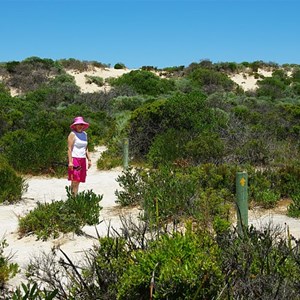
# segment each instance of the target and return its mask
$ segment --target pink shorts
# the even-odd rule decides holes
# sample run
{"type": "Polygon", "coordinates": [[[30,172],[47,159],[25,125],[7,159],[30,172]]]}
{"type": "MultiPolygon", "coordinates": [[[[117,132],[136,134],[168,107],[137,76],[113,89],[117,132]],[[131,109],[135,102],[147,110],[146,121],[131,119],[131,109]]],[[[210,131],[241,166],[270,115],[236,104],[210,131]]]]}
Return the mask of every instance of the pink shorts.
{"type": "Polygon", "coordinates": [[[69,167],[68,170],[68,180],[72,181],[81,182],[85,182],[87,173],[86,158],[79,158],[73,157],[73,164],[74,168],[72,171],[69,167]]]}

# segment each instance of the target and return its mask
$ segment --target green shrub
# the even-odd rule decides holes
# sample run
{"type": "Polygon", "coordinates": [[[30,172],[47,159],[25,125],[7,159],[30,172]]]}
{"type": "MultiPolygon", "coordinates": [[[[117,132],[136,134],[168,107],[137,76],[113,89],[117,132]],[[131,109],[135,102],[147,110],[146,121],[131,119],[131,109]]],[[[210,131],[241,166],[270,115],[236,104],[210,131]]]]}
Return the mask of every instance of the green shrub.
{"type": "Polygon", "coordinates": [[[114,148],[110,148],[112,149],[107,150],[102,153],[100,158],[97,161],[97,169],[102,170],[109,170],[111,169],[122,165],[123,160],[122,156],[119,152],[119,151],[114,148]]]}
{"type": "MultiPolygon", "coordinates": [[[[99,238],[98,243],[89,253],[87,264],[83,267],[82,278],[86,284],[90,287],[93,294],[93,299],[117,299],[117,291],[121,281],[121,277],[127,268],[131,259],[130,252],[128,249],[127,244],[125,239],[121,238],[103,237],[105,238],[99,238]]],[[[75,281],[73,286],[80,286],[75,281]]]]}
{"type": "MultiPolygon", "coordinates": [[[[40,133],[34,133],[24,129],[22,129],[10,132],[4,135],[0,142],[5,151],[5,155],[9,163],[18,171],[26,173],[35,173],[35,174],[47,172],[54,163],[64,161],[66,154],[66,137],[63,136],[61,128],[52,127],[45,132],[45,127],[41,127],[40,133]]],[[[47,126],[51,126],[51,122],[49,122],[47,126]]]]}
{"type": "Polygon", "coordinates": [[[117,112],[121,112],[129,110],[129,111],[133,111],[139,107],[146,101],[148,100],[147,97],[141,96],[134,96],[130,97],[126,96],[118,96],[112,100],[112,106],[115,113],[117,112]]]}
{"type": "Polygon", "coordinates": [[[195,165],[212,162],[213,163],[222,162],[222,159],[225,153],[225,147],[224,143],[216,133],[210,132],[201,132],[187,143],[185,149],[187,154],[190,159],[195,165]]]}
{"type": "Polygon", "coordinates": [[[0,203],[6,202],[11,203],[15,202],[20,200],[22,195],[26,190],[27,189],[27,185],[22,177],[18,175],[17,174],[14,170],[0,154],[0,176],[1,180],[0,191],[0,203]]]}
{"type": "Polygon", "coordinates": [[[152,243],[147,251],[136,251],[131,255],[135,258],[124,273],[120,281],[118,292],[118,299],[126,299],[130,300],[139,299],[149,299],[150,290],[152,289],[154,299],[212,299],[216,298],[222,285],[223,277],[220,267],[219,249],[211,238],[205,235],[191,232],[184,234],[176,234],[172,237],[166,235],[152,243]]]}
{"type": "Polygon", "coordinates": [[[129,133],[129,139],[130,143],[131,153],[134,159],[139,159],[147,154],[151,145],[152,141],[156,134],[162,132],[165,127],[163,122],[164,116],[164,112],[165,100],[157,100],[152,103],[148,103],[138,108],[133,112],[129,121],[128,129],[129,133]]]}
{"type": "MultiPolygon", "coordinates": [[[[223,122],[215,112],[210,108],[206,102],[206,96],[200,93],[195,92],[190,94],[184,95],[178,94],[167,99],[159,100],[144,105],[140,107],[133,112],[129,121],[128,132],[132,151],[131,154],[135,159],[145,158],[149,151],[153,142],[158,138],[155,146],[152,151],[153,160],[158,159],[161,151],[165,156],[167,151],[163,151],[164,145],[170,149],[163,140],[165,136],[169,142],[172,136],[176,139],[172,144],[176,147],[184,140],[187,142],[202,132],[211,132],[213,128],[218,127],[219,122],[223,122]],[[185,131],[187,133],[186,140],[183,134],[185,131]],[[178,137],[174,136],[177,131],[178,137]]],[[[176,153],[184,149],[173,149],[176,153]]],[[[167,156],[173,156],[170,152],[167,156]]],[[[185,147],[184,143],[181,147],[185,147]]]]}
{"type": "Polygon", "coordinates": [[[282,197],[293,197],[291,196],[296,195],[300,194],[300,187],[299,183],[300,179],[300,167],[296,165],[288,165],[278,169],[275,174],[273,180],[275,182],[277,182],[276,188],[280,193],[282,197]]]}
{"type": "Polygon", "coordinates": [[[174,82],[167,79],[162,79],[158,76],[148,71],[140,70],[136,70],[122,75],[111,82],[112,86],[119,86],[126,85],[133,88],[138,94],[146,95],[157,96],[161,94],[165,94],[175,90],[174,82]]]}
{"type": "Polygon", "coordinates": [[[114,69],[126,69],[126,68],[125,64],[121,63],[117,63],[114,65],[114,69]]]}
{"type": "Polygon", "coordinates": [[[76,70],[80,72],[83,72],[88,70],[88,63],[86,62],[81,61],[77,59],[71,58],[67,59],[62,59],[58,61],[63,67],[69,70],[76,70]]]}
{"type": "Polygon", "coordinates": [[[222,273],[225,275],[224,282],[231,283],[224,285],[223,297],[226,295],[226,299],[299,299],[299,266],[298,262],[299,258],[299,240],[286,236],[281,228],[272,227],[272,224],[268,224],[263,228],[257,229],[252,226],[245,233],[246,237],[242,238],[234,231],[223,234],[217,238],[219,246],[222,252],[221,256],[222,264],[222,273]],[[295,241],[295,247],[290,246],[292,241],[295,241]]]}
{"type": "Polygon", "coordinates": [[[9,246],[5,239],[2,238],[2,240],[0,240],[0,291],[4,289],[4,287],[8,280],[12,278],[19,272],[19,268],[17,264],[15,263],[11,263],[10,261],[12,258],[12,256],[8,256],[4,254],[4,249],[9,246]]]}
{"type": "Polygon", "coordinates": [[[146,187],[141,205],[144,211],[144,215],[145,219],[157,224],[160,222],[164,222],[167,220],[173,220],[177,221],[185,216],[192,215],[197,209],[197,205],[194,200],[197,188],[197,179],[184,172],[180,172],[180,170],[174,170],[167,165],[156,170],[151,170],[148,174],[148,176],[143,176],[146,183],[146,187]]]}
{"type": "Polygon", "coordinates": [[[267,96],[274,100],[275,99],[281,98],[284,96],[284,92],[288,85],[280,79],[275,77],[266,77],[266,78],[258,82],[259,87],[258,87],[257,91],[257,95],[260,96],[267,96]]]}
{"type": "Polygon", "coordinates": [[[195,86],[192,82],[192,81],[184,77],[182,78],[173,79],[177,90],[183,93],[190,93],[196,90],[200,91],[202,89],[195,87],[195,86]]]}
{"type": "Polygon", "coordinates": [[[256,194],[256,202],[262,206],[264,208],[274,208],[280,199],[280,194],[268,189],[267,190],[263,190],[256,194]]]}
{"type": "Polygon", "coordinates": [[[195,197],[194,202],[194,210],[190,212],[191,215],[200,227],[208,230],[212,227],[216,232],[220,233],[229,229],[231,225],[230,212],[233,206],[228,200],[233,196],[225,189],[217,190],[209,188],[204,190],[199,189],[195,197]]]}
{"type": "Polygon", "coordinates": [[[201,87],[203,91],[204,91],[209,94],[211,94],[218,91],[226,91],[228,92],[234,90],[235,84],[226,74],[212,70],[201,68],[197,68],[188,75],[188,78],[191,79],[194,84],[195,85],[201,87]]]}
{"type": "Polygon", "coordinates": [[[247,171],[249,180],[248,185],[249,200],[265,208],[270,208],[275,206],[281,198],[286,197],[286,189],[290,188],[290,195],[297,195],[297,186],[298,179],[293,177],[293,173],[283,173],[281,169],[271,169],[257,170],[250,166],[218,165],[211,164],[202,164],[196,167],[173,165],[162,165],[157,169],[144,170],[142,169],[131,169],[124,171],[123,175],[118,177],[118,181],[123,190],[116,193],[118,201],[121,205],[141,205],[145,212],[144,218],[155,223],[159,220],[161,221],[172,220],[177,220],[183,217],[193,217],[199,221],[208,220],[206,225],[209,226],[214,223],[216,218],[221,218],[224,222],[225,228],[229,217],[228,213],[230,203],[233,204],[235,199],[235,187],[236,173],[242,169],[247,171]],[[290,177],[290,181],[286,180],[290,177]]]}
{"type": "Polygon", "coordinates": [[[288,207],[288,216],[296,218],[299,218],[300,216],[300,194],[295,194],[290,198],[292,198],[292,202],[288,207]]]}
{"type": "Polygon", "coordinates": [[[172,128],[160,134],[157,134],[152,143],[150,147],[149,151],[147,155],[147,161],[154,166],[158,166],[160,164],[167,164],[181,158],[185,158],[187,157],[184,145],[186,144],[189,137],[189,133],[185,130],[180,131],[172,128]]]}
{"type": "Polygon", "coordinates": [[[88,84],[95,83],[97,86],[102,87],[104,84],[104,79],[102,77],[94,76],[85,75],[87,85],[88,84]]]}
{"type": "Polygon", "coordinates": [[[193,218],[208,228],[214,223],[216,218],[224,220],[223,225],[226,227],[225,223],[229,221],[229,208],[228,201],[232,201],[233,196],[229,190],[234,183],[234,179],[230,186],[224,183],[224,178],[216,173],[215,175],[221,182],[213,184],[210,182],[206,185],[199,174],[204,172],[197,169],[184,169],[176,168],[165,165],[157,169],[146,170],[139,169],[123,171],[123,175],[119,176],[117,180],[121,187],[121,191],[116,192],[118,202],[122,205],[140,205],[143,209],[144,213],[143,218],[153,224],[158,224],[172,221],[177,222],[186,217],[191,217],[193,218]]]}
{"type": "Polygon", "coordinates": [[[167,99],[164,109],[164,116],[165,120],[163,120],[167,127],[168,128],[184,129],[190,131],[191,134],[196,132],[197,133],[212,127],[216,126],[218,121],[213,110],[209,107],[207,101],[207,97],[202,93],[196,92],[188,94],[177,94],[167,99]]]}
{"type": "MultiPolygon", "coordinates": [[[[198,178],[199,182],[199,186],[203,189],[223,190],[224,189],[228,191],[228,193],[233,195],[235,192],[235,179],[236,173],[239,169],[239,167],[234,165],[227,164],[217,165],[210,163],[206,163],[208,164],[203,164],[199,166],[192,169],[193,175],[198,178]]],[[[226,200],[232,200],[233,198],[231,197],[226,200]]]]}
{"type": "Polygon", "coordinates": [[[31,57],[21,62],[17,63],[13,62],[7,65],[7,69],[11,75],[6,79],[7,84],[11,87],[13,87],[20,91],[24,93],[35,90],[41,87],[46,84],[51,78],[61,73],[62,69],[60,65],[50,59],[43,59],[36,57],[31,57]]]}
{"type": "Polygon", "coordinates": [[[115,194],[117,197],[116,203],[119,203],[121,206],[138,205],[142,202],[143,188],[144,184],[140,174],[140,171],[135,171],[131,168],[130,167],[125,170],[124,169],[121,176],[120,174],[116,180],[119,184],[121,189],[116,191],[115,194]]]}
{"type": "Polygon", "coordinates": [[[57,201],[50,203],[38,203],[37,207],[27,215],[19,219],[19,234],[22,236],[26,234],[36,234],[38,238],[45,240],[51,237],[56,238],[61,233],[73,232],[77,234],[81,234],[81,228],[86,225],[94,225],[99,224],[99,216],[101,208],[99,204],[103,197],[95,194],[91,191],[84,191],[79,193],[75,196],[72,196],[68,188],[66,188],[68,197],[66,201],[57,201]]]}
{"type": "Polygon", "coordinates": [[[17,288],[13,291],[9,292],[10,299],[15,300],[50,300],[55,299],[56,296],[58,292],[58,290],[56,289],[52,291],[49,291],[45,289],[46,288],[42,289],[39,288],[37,283],[30,283],[26,284],[26,286],[23,282],[21,285],[22,286],[17,288]]]}

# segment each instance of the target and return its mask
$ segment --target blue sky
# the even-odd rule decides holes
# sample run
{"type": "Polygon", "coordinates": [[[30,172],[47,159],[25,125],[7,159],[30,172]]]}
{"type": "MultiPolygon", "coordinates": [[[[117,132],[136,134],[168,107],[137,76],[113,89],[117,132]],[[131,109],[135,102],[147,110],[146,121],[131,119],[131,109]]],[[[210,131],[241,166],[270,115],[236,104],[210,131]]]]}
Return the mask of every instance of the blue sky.
{"type": "Polygon", "coordinates": [[[72,58],[89,61],[96,61],[112,65],[121,62],[130,68],[138,68],[142,66],[154,66],[160,68],[183,65],[188,66],[190,63],[208,59],[215,63],[232,61],[237,62],[261,60],[267,62],[300,64],[300,0],[295,0],[0,0],[0,63],[15,60],[20,61],[28,57],[35,56],[54,60],[72,58]]]}

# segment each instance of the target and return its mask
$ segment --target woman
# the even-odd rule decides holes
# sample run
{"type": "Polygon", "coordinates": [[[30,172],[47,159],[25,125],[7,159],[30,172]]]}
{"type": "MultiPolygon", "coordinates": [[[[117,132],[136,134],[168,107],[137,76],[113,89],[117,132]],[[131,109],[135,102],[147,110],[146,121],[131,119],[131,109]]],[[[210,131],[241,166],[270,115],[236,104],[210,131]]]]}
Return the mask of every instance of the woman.
{"type": "Polygon", "coordinates": [[[91,166],[91,161],[89,153],[87,147],[88,143],[87,134],[85,131],[89,126],[89,123],[84,121],[83,117],[79,116],[73,119],[74,120],[70,127],[72,130],[68,137],[68,178],[71,182],[71,191],[73,195],[77,195],[79,187],[79,182],[85,182],[87,173],[87,169],[86,158],[88,161],[88,168],[92,167],[91,166]]]}

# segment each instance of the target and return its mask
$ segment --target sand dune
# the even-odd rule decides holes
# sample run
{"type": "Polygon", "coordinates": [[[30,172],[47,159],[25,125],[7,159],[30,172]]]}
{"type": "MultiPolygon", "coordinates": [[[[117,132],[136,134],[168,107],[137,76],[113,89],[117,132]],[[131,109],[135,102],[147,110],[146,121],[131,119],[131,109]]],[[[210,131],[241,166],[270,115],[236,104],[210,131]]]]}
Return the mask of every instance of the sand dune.
{"type": "MultiPolygon", "coordinates": [[[[135,69],[125,69],[103,68],[93,67],[91,70],[80,72],[76,70],[71,70],[65,71],[70,75],[74,77],[76,84],[80,89],[82,93],[92,93],[102,91],[109,91],[111,88],[107,82],[101,87],[94,83],[88,83],[87,76],[91,76],[100,77],[104,79],[104,80],[111,77],[114,78],[119,77],[126,73],[133,71],[135,69]]],[[[254,90],[258,87],[257,82],[262,78],[255,78],[255,76],[246,72],[234,74],[229,76],[232,80],[244,89],[245,91],[254,90]]],[[[265,77],[269,77],[272,75],[272,71],[262,70],[264,69],[259,69],[257,73],[265,77]]],[[[18,96],[19,91],[11,87],[11,96],[18,96]]],[[[0,81],[2,79],[0,75],[0,81]]],[[[160,74],[156,72],[157,75],[160,74]]]]}
{"type": "MultiPolygon", "coordinates": [[[[262,79],[261,78],[257,78],[253,75],[245,73],[238,73],[231,76],[230,77],[232,80],[244,89],[244,91],[254,90],[258,88],[257,82],[262,79]]],[[[271,77],[272,75],[272,71],[267,71],[260,69],[258,70],[258,74],[263,76],[266,77],[271,77]]]]}
{"type": "MultiPolygon", "coordinates": [[[[123,75],[124,74],[132,71],[132,69],[122,69],[104,68],[106,69],[100,68],[93,68],[93,70],[83,72],[79,73],[78,71],[67,71],[68,74],[74,76],[76,83],[80,88],[82,93],[90,93],[102,91],[109,91],[111,87],[106,83],[104,86],[100,87],[94,83],[88,84],[86,76],[93,76],[102,77],[104,80],[110,77],[115,78],[123,75]]],[[[257,78],[253,75],[248,73],[239,73],[229,76],[232,80],[244,89],[245,91],[254,90],[258,87],[257,82],[262,78],[257,78]]],[[[272,76],[272,71],[267,71],[260,68],[257,73],[264,77],[268,77],[272,76]]],[[[159,74],[156,72],[157,76],[159,74]]]]}
{"type": "Polygon", "coordinates": [[[80,73],[76,71],[67,71],[68,74],[72,75],[75,79],[76,84],[80,87],[82,93],[92,93],[102,91],[109,91],[110,87],[107,83],[103,85],[105,86],[99,87],[97,84],[93,83],[87,83],[87,77],[85,76],[91,76],[100,77],[104,79],[110,78],[110,77],[114,78],[122,76],[122,75],[131,71],[133,70],[128,69],[122,69],[104,68],[100,68],[95,67],[93,70],[82,72],[80,73]]]}

